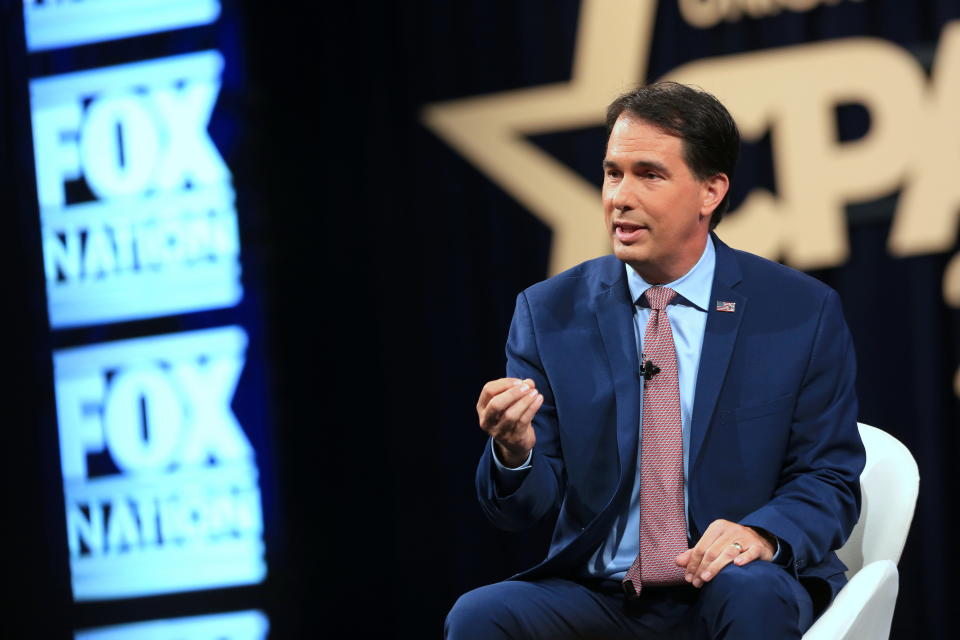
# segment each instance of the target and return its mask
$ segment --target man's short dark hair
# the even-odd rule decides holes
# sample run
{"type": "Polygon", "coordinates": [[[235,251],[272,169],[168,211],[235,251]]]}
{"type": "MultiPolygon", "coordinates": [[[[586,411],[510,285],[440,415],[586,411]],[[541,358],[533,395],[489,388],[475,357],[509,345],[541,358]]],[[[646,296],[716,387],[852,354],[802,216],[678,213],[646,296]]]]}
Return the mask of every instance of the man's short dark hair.
{"type": "MultiPolygon", "coordinates": [[[[663,81],[637,88],[616,98],[607,109],[606,123],[608,139],[616,120],[625,112],[656,127],[666,133],[682,139],[684,161],[696,179],[703,181],[723,172],[731,181],[739,153],[740,135],[737,126],[727,109],[712,95],[702,90],[674,82],[663,81]]],[[[730,190],[711,215],[710,228],[715,228],[728,208],[730,190]]]]}

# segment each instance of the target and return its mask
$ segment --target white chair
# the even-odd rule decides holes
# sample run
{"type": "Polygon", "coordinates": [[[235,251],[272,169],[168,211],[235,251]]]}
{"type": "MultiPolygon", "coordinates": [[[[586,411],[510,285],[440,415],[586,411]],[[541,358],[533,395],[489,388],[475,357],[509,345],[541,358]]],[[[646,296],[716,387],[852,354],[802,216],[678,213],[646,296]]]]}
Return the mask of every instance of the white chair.
{"type": "Polygon", "coordinates": [[[898,591],[898,572],[896,566],[902,552],[913,515],[918,492],[919,478],[917,465],[908,449],[894,437],[878,429],[861,423],[858,428],[866,450],[866,464],[860,479],[862,498],[862,508],[859,520],[847,542],[837,553],[848,568],[847,575],[849,581],[827,609],[803,637],[804,640],[871,640],[888,638],[898,591]]]}

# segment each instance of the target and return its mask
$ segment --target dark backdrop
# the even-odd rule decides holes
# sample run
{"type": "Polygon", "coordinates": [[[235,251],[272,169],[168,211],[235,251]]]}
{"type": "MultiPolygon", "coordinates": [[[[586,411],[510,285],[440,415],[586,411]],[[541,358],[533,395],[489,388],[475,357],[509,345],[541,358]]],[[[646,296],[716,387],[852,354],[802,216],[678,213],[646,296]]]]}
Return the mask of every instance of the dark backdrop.
{"type": "MultiPolygon", "coordinates": [[[[446,611],[460,593],[523,569],[543,556],[549,527],[523,534],[502,534],[483,519],[473,489],[474,465],[485,441],[475,420],[475,399],[484,381],[503,375],[503,345],[517,292],[546,276],[551,231],[419,122],[419,112],[427,103],[567,80],[570,73],[579,4],[576,0],[511,2],[421,0],[405,2],[341,3],[312,8],[257,2],[236,5],[247,73],[238,140],[228,156],[240,196],[244,264],[262,274],[264,329],[274,429],[273,468],[281,525],[271,547],[268,585],[242,601],[267,608],[276,637],[437,637],[446,611]]],[[[903,441],[918,459],[922,481],[919,505],[903,558],[893,637],[947,637],[951,565],[946,527],[957,511],[956,478],[950,471],[957,449],[958,402],[949,385],[960,355],[960,316],[944,305],[940,289],[946,254],[894,260],[885,250],[895,194],[850,222],[851,259],[844,266],[814,273],[841,293],[860,361],[861,420],[884,428],[903,441]]],[[[21,589],[11,620],[43,630],[39,638],[64,633],[56,617],[70,611],[64,552],[40,513],[60,482],[46,452],[54,445],[48,353],[42,294],[28,277],[11,288],[11,355],[23,377],[13,388],[11,424],[28,425],[10,436],[19,454],[7,451],[8,486],[18,483],[11,509],[18,523],[10,581],[21,589]]],[[[952,1],[851,3],[718,27],[707,43],[678,47],[687,32],[672,1],[663,0],[658,13],[649,77],[656,77],[691,58],[867,33],[888,38],[917,52],[931,49],[944,22],[960,17],[960,5],[952,1]]],[[[537,143],[598,184],[604,133],[594,129],[537,138],[537,143]]],[[[40,273],[36,227],[22,223],[4,243],[3,264],[12,273],[40,273]]],[[[747,149],[749,173],[735,177],[742,186],[765,180],[768,148],[747,149]]],[[[23,109],[3,95],[4,122],[23,122],[23,109]]],[[[31,196],[7,181],[3,209],[31,196]]],[[[8,137],[0,139],[4,162],[16,163],[20,152],[8,137]]]]}

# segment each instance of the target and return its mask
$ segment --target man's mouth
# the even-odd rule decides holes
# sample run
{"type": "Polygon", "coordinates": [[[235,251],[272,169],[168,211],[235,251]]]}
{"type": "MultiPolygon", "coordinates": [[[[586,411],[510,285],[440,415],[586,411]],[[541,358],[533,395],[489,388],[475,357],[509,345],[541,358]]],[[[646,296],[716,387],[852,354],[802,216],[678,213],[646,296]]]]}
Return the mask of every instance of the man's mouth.
{"type": "Polygon", "coordinates": [[[649,231],[648,227],[645,225],[624,221],[616,221],[612,224],[615,236],[622,243],[628,244],[636,241],[649,231]]]}

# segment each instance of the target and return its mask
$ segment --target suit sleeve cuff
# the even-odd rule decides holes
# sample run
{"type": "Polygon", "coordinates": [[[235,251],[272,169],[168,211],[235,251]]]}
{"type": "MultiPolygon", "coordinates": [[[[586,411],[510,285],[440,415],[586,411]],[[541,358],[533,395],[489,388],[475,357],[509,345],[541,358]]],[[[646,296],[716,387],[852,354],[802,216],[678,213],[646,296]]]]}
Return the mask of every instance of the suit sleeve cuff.
{"type": "Polygon", "coordinates": [[[507,467],[499,460],[494,443],[494,439],[490,439],[491,452],[493,456],[493,460],[498,472],[512,472],[525,470],[531,467],[532,453],[532,449],[526,459],[519,467],[507,467]]]}
{"type": "Polygon", "coordinates": [[[520,486],[531,468],[532,449],[527,458],[519,467],[506,467],[498,458],[492,437],[490,443],[493,465],[493,471],[495,491],[499,499],[508,496],[516,491],[520,486]]]}
{"type": "Polygon", "coordinates": [[[790,563],[790,559],[789,545],[783,543],[779,537],[765,529],[759,527],[747,525],[764,538],[774,546],[774,553],[770,561],[782,566],[786,566],[790,563]]]}

